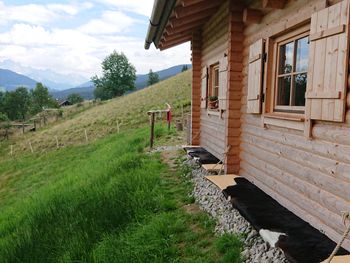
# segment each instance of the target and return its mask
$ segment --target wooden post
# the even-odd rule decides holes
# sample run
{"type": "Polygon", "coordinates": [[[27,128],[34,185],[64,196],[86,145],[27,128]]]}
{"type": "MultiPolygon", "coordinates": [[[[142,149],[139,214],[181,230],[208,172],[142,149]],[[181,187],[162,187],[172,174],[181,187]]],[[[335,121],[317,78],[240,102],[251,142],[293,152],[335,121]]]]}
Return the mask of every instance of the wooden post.
{"type": "Polygon", "coordinates": [[[181,116],[182,126],[184,126],[184,107],[182,103],[181,105],[181,116]]]}
{"type": "Polygon", "coordinates": [[[59,137],[55,136],[56,143],[56,147],[59,148],[59,145],[58,138],[59,137]]]}
{"type": "Polygon", "coordinates": [[[28,141],[30,148],[32,154],[34,152],[32,146],[31,142],[29,141],[28,141]]]}
{"type": "Polygon", "coordinates": [[[34,118],[34,131],[36,131],[36,120],[34,118]]]}
{"type": "Polygon", "coordinates": [[[120,125],[123,123],[119,123],[118,119],[117,121],[117,132],[119,135],[120,131],[120,125]]]}
{"type": "Polygon", "coordinates": [[[154,138],[154,130],[155,116],[155,112],[151,112],[150,115],[151,113],[150,126],[151,124],[150,140],[150,146],[151,150],[153,148],[154,138]]]}
{"type": "Polygon", "coordinates": [[[24,122],[22,124],[22,129],[23,135],[25,133],[25,129],[24,122]]]}
{"type": "Polygon", "coordinates": [[[87,131],[86,129],[84,130],[86,142],[88,142],[88,138],[87,131]]]}

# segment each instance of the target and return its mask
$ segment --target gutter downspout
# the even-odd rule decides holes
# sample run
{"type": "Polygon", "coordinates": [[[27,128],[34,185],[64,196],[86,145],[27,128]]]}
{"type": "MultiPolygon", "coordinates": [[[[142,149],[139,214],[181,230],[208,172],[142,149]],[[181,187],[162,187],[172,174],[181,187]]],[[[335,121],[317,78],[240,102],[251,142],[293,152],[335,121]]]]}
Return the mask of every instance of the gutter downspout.
{"type": "Polygon", "coordinates": [[[160,40],[163,31],[169,18],[172,11],[176,3],[176,0],[155,0],[150,21],[144,47],[147,50],[150,46],[153,41],[155,45],[158,49],[158,44],[160,40]]]}

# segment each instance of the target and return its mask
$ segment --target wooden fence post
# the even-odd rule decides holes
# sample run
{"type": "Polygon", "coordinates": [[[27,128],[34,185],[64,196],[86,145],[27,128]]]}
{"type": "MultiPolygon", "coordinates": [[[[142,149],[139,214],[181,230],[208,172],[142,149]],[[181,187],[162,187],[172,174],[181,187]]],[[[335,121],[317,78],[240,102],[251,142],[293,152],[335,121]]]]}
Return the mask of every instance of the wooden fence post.
{"type": "Polygon", "coordinates": [[[24,122],[22,124],[22,129],[23,135],[25,133],[25,129],[24,122]]]}
{"type": "Polygon", "coordinates": [[[150,123],[151,127],[150,138],[150,146],[151,150],[153,148],[154,138],[154,131],[155,117],[155,113],[153,112],[151,112],[151,118],[150,123]]]}
{"type": "Polygon", "coordinates": [[[56,147],[59,148],[59,145],[58,138],[59,137],[55,136],[56,143],[56,147]]]}
{"type": "Polygon", "coordinates": [[[87,131],[85,128],[84,133],[85,131],[85,136],[86,142],[88,142],[88,138],[87,131]]]}
{"type": "Polygon", "coordinates": [[[31,142],[29,141],[28,141],[30,148],[32,154],[34,152],[32,146],[31,142]]]}

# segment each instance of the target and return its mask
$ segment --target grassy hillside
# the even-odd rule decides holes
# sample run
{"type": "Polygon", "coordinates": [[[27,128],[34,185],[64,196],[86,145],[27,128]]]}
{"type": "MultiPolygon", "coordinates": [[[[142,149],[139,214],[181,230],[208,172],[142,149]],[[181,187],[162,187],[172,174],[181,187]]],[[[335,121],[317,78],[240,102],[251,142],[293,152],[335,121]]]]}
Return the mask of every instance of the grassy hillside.
{"type": "MultiPolygon", "coordinates": [[[[1,145],[3,153],[0,164],[0,261],[5,263],[20,262],[127,262],[241,262],[240,252],[242,247],[239,238],[228,234],[221,237],[213,236],[215,223],[194,204],[194,200],[191,196],[192,185],[189,179],[189,168],[182,165],[180,152],[170,155],[155,153],[148,153],[144,150],[148,145],[149,127],[146,112],[151,109],[163,108],[165,101],[173,105],[176,116],[180,114],[180,104],[189,106],[190,90],[190,71],[147,89],[77,112],[67,109],[68,118],[34,133],[21,136],[1,145]],[[16,156],[11,157],[7,156],[10,143],[15,145],[16,156]],[[60,143],[65,146],[56,151],[53,136],[58,136],[60,143]],[[121,132],[116,134],[116,121],[122,121],[121,132]],[[83,130],[87,129],[90,139],[89,143],[85,142],[83,130]],[[32,142],[34,153],[29,152],[28,141],[32,142]]],[[[158,142],[166,143],[180,136],[173,127],[169,132],[165,125],[158,122],[155,133],[158,142]]]]}
{"type": "MultiPolygon", "coordinates": [[[[188,195],[192,187],[186,176],[189,172],[185,168],[172,170],[162,163],[159,154],[147,154],[142,151],[147,146],[149,129],[145,127],[113,135],[89,144],[69,147],[43,155],[37,154],[4,161],[0,166],[0,254],[1,262],[157,262],[240,262],[241,242],[235,237],[229,234],[219,238],[213,235],[214,223],[210,218],[198,209],[186,208],[193,205],[193,199],[188,195]]],[[[158,126],[156,130],[157,137],[169,134],[166,129],[158,126]]],[[[170,134],[176,135],[172,130],[170,134]]]]}
{"type": "Polygon", "coordinates": [[[181,112],[181,105],[185,105],[185,111],[188,111],[190,106],[190,96],[191,70],[161,82],[155,85],[140,91],[118,98],[105,102],[100,105],[96,106],[74,115],[70,115],[69,119],[64,119],[52,125],[33,133],[28,133],[12,140],[11,142],[5,142],[0,145],[0,154],[6,158],[10,153],[9,145],[13,143],[13,147],[15,155],[21,155],[26,153],[30,153],[29,145],[29,141],[31,142],[34,152],[42,152],[51,150],[56,148],[56,141],[55,136],[57,136],[60,146],[75,145],[85,143],[85,136],[84,131],[86,128],[89,140],[95,140],[117,131],[117,121],[121,123],[120,131],[142,126],[148,122],[147,110],[156,109],[165,109],[165,103],[169,103],[173,108],[175,118],[180,116],[181,112]]]}

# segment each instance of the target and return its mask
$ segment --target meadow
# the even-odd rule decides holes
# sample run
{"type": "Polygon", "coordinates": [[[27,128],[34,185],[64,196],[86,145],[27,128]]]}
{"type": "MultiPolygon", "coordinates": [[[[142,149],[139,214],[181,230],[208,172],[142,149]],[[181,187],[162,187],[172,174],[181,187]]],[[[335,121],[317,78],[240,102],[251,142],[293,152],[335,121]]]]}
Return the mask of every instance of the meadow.
{"type": "MultiPolygon", "coordinates": [[[[161,153],[148,151],[149,141],[149,129],[146,111],[158,107],[164,107],[163,103],[168,102],[174,106],[175,118],[181,117],[181,106],[189,102],[188,71],[172,79],[163,82],[141,91],[87,109],[46,127],[35,133],[16,138],[1,144],[3,153],[7,153],[9,144],[14,144],[22,150],[14,156],[2,155],[0,165],[0,262],[183,262],[241,262],[240,252],[242,245],[238,237],[227,234],[219,237],[214,234],[215,222],[206,214],[199,209],[190,193],[193,189],[190,177],[190,168],[183,164],[184,154],[176,151],[171,158],[165,159],[161,153]],[[88,127],[90,134],[100,134],[87,142],[73,132],[88,127]],[[29,152],[24,144],[27,140],[40,141],[40,147],[35,145],[34,153],[29,152]],[[58,150],[52,143],[50,137],[59,133],[63,145],[58,150]],[[116,133],[115,120],[123,119],[123,125],[120,133],[116,133]]],[[[158,123],[155,132],[157,144],[181,143],[182,134],[177,132],[173,127],[169,132],[165,124],[158,123]]]]}
{"type": "Polygon", "coordinates": [[[176,76],[139,91],[117,98],[107,101],[96,103],[96,106],[78,107],[78,110],[74,110],[70,107],[63,109],[63,114],[64,118],[54,123],[44,127],[33,133],[27,133],[23,136],[22,134],[10,140],[10,142],[0,142],[0,155],[2,159],[8,157],[10,152],[10,145],[13,145],[14,155],[22,155],[30,152],[29,142],[31,142],[34,152],[40,152],[44,153],[56,149],[56,141],[55,137],[57,136],[60,146],[75,145],[85,143],[85,136],[84,131],[86,130],[90,141],[96,140],[110,134],[117,132],[117,121],[120,125],[120,130],[123,131],[143,126],[148,123],[147,111],[157,109],[165,109],[168,102],[171,106],[175,119],[181,117],[183,107],[184,113],[189,112],[190,108],[191,88],[191,71],[189,70],[176,76]]]}

